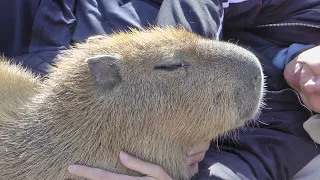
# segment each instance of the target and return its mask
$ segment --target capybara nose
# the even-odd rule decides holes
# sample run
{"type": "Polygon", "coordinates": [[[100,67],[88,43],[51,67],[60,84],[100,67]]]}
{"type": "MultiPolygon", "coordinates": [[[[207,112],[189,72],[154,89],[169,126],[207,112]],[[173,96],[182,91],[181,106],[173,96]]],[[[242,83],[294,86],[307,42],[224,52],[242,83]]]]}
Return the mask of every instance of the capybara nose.
{"type": "Polygon", "coordinates": [[[264,89],[264,77],[262,68],[260,63],[255,56],[248,56],[246,60],[238,64],[238,81],[236,94],[235,99],[236,104],[237,102],[238,107],[242,107],[240,113],[239,111],[240,116],[240,120],[249,120],[255,117],[261,107],[264,89]],[[242,99],[245,97],[247,99],[242,99]]]}

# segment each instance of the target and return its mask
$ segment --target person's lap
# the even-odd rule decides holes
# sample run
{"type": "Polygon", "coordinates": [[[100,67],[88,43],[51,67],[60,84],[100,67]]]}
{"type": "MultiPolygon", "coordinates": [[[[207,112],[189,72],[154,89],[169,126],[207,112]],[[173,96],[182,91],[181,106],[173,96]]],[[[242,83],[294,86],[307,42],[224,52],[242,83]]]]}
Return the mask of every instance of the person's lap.
{"type": "Polygon", "coordinates": [[[308,179],[309,180],[313,180],[320,179],[320,155],[318,155],[314,158],[302,169],[294,176],[293,180],[304,180],[308,179]]]}

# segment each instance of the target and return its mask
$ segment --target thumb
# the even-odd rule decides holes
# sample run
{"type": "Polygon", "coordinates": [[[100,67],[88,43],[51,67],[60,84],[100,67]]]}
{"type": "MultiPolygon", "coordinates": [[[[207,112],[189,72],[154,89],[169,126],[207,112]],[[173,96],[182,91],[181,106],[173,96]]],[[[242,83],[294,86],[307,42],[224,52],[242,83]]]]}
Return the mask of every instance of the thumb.
{"type": "Polygon", "coordinates": [[[121,151],[120,154],[120,160],[123,165],[129,169],[137,171],[150,177],[152,177],[161,180],[172,180],[169,176],[160,166],[143,161],[126,153],[121,151]]]}

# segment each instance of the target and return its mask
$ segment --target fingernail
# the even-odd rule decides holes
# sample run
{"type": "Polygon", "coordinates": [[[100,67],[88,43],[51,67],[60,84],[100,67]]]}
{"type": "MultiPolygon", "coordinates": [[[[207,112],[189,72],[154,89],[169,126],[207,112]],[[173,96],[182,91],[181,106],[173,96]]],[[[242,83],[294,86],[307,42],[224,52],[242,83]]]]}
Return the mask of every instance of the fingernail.
{"type": "Polygon", "coordinates": [[[120,151],[120,154],[121,158],[125,160],[128,159],[129,155],[126,153],[122,151],[120,151]]]}
{"type": "Polygon", "coordinates": [[[74,173],[76,170],[76,166],[75,165],[71,165],[68,167],[68,171],[71,173],[74,173]]]}
{"type": "Polygon", "coordinates": [[[187,156],[195,155],[194,154],[194,152],[193,151],[189,151],[187,154],[187,156]]]}

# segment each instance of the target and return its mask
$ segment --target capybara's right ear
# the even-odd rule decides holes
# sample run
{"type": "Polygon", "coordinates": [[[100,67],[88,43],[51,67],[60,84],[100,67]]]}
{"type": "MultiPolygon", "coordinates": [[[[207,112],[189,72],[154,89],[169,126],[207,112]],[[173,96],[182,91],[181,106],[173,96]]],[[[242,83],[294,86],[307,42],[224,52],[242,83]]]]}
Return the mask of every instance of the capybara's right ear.
{"type": "Polygon", "coordinates": [[[89,69],[94,80],[96,84],[100,86],[102,88],[107,90],[111,90],[122,82],[122,79],[117,65],[117,61],[121,58],[119,56],[115,55],[111,54],[113,55],[101,55],[88,58],[86,61],[88,64],[89,69]]]}

